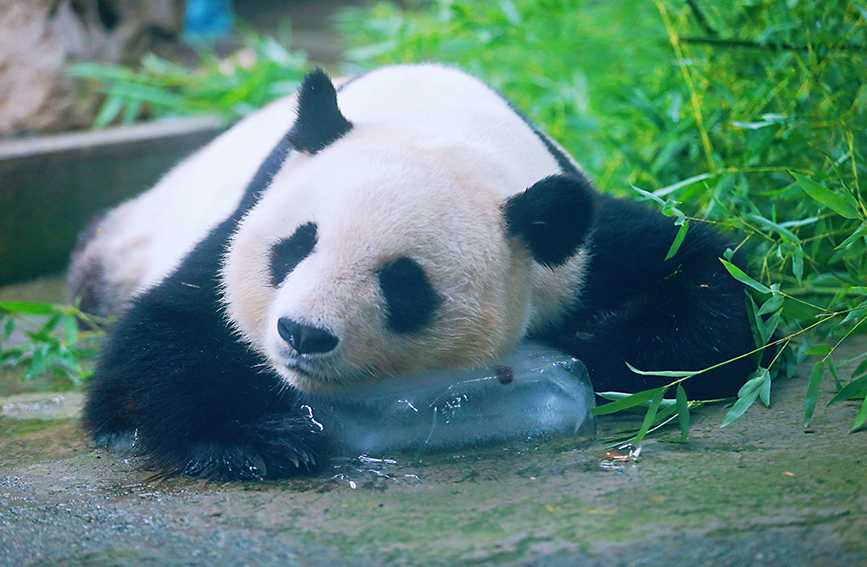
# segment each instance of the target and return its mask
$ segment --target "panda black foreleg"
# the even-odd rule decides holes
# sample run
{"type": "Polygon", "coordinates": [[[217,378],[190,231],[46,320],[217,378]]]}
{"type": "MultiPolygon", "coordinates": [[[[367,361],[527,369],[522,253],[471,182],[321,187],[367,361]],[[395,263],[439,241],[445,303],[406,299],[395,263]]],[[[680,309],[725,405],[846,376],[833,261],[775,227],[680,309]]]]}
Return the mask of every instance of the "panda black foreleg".
{"type": "MultiPolygon", "coordinates": [[[[688,379],[683,385],[690,399],[715,399],[734,396],[757,364],[753,357],[737,358],[755,348],[743,305],[743,287],[736,286],[701,284],[694,289],[685,289],[693,284],[676,280],[691,278],[683,274],[673,274],[671,280],[659,282],[650,289],[609,310],[600,310],[589,316],[586,325],[563,338],[559,346],[584,361],[587,366],[595,390],[633,392],[660,387],[672,382],[673,378],[643,375],[632,372],[627,364],[644,371],[697,371],[731,360],[723,366],[688,379]]],[[[725,275],[705,274],[710,282],[725,275]]],[[[666,395],[675,395],[672,388],[666,395]]]]}
{"type": "MultiPolygon", "coordinates": [[[[641,205],[600,195],[597,200],[597,222],[593,229],[590,257],[578,302],[561,326],[543,331],[542,337],[585,361],[596,392],[609,390],[633,392],[659,387],[672,382],[672,378],[647,376],[633,373],[625,363],[646,371],[684,371],[701,370],[741,356],[756,348],[745,305],[744,286],[729,275],[719,260],[726,248],[726,242],[716,231],[700,223],[693,223],[677,254],[668,260],[664,260],[678,230],[672,220],[641,205]]],[[[714,399],[733,396],[757,366],[754,357],[745,357],[695,377],[682,383],[691,399],[714,399]]]]}
{"type": "Polygon", "coordinates": [[[296,392],[284,386],[278,376],[266,369],[261,359],[232,335],[217,309],[202,301],[202,289],[182,286],[172,277],[139,297],[118,324],[100,360],[92,382],[84,414],[84,424],[98,442],[107,443],[135,431],[135,451],[145,459],[145,467],[166,474],[179,474],[218,480],[246,480],[283,477],[316,471],[322,460],[322,430],[296,392]]]}

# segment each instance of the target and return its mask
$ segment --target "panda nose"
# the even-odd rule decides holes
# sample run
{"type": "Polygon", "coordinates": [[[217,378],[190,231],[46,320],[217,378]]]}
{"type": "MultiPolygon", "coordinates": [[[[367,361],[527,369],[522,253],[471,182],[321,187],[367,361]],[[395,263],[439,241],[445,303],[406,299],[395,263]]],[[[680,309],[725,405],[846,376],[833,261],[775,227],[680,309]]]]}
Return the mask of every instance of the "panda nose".
{"type": "Polygon", "coordinates": [[[312,354],[329,352],[337,346],[339,339],[327,330],[312,326],[299,323],[291,319],[283,317],[278,320],[278,333],[290,346],[300,354],[312,354]]]}

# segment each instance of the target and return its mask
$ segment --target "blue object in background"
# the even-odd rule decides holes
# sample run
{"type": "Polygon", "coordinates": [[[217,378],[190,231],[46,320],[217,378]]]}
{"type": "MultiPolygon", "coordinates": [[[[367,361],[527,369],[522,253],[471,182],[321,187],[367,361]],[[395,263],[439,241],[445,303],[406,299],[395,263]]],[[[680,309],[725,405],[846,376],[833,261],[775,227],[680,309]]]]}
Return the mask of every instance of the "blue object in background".
{"type": "Polygon", "coordinates": [[[228,35],[231,30],[233,22],[232,0],[187,0],[185,10],[184,33],[205,38],[215,39],[228,35]]]}

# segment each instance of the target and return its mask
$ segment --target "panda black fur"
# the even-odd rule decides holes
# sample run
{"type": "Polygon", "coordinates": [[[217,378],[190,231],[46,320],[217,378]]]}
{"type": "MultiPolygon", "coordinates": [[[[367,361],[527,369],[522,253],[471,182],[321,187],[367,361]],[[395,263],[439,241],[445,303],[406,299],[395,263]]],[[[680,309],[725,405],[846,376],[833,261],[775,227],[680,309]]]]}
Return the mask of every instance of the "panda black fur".
{"type": "MultiPolygon", "coordinates": [[[[125,281],[128,301],[98,364],[85,409],[84,425],[103,444],[135,432],[137,450],[161,473],[220,479],[276,478],[318,469],[327,443],[302,393],[340,390],[345,384],[433,368],[487,363],[529,334],[584,360],[597,390],[635,391],[664,384],[664,380],[631,373],[624,361],[643,369],[701,369],[751,351],[753,340],[745,309],[743,287],[726,273],[718,259],[726,245],[719,235],[695,222],[676,257],[663,261],[676,232],[671,220],[637,205],[598,194],[572,159],[480,82],[444,66],[424,65],[383,68],[346,83],[338,97],[325,73],[311,72],[300,89],[297,114],[254,173],[232,172],[231,152],[206,149],[197,159],[240,179],[218,195],[219,209],[194,223],[202,239],[156,261],[154,250],[125,267],[122,252],[106,252],[109,243],[140,226],[104,227],[83,244],[72,266],[77,293],[98,299],[99,289],[118,289],[114,282],[125,281]],[[129,272],[161,274],[157,284],[129,272]]],[[[744,359],[686,382],[690,397],[705,399],[733,395],[754,367],[744,359]]],[[[214,176],[205,166],[186,163],[168,177],[214,176]]],[[[275,137],[285,105],[259,119],[275,137]]],[[[244,138],[235,130],[216,142],[230,148],[244,138]]],[[[148,214],[150,209],[132,202],[124,214],[148,214]]],[[[240,159],[242,170],[256,163],[252,155],[240,159]]],[[[177,191],[208,191],[165,182],[177,191]]]]}

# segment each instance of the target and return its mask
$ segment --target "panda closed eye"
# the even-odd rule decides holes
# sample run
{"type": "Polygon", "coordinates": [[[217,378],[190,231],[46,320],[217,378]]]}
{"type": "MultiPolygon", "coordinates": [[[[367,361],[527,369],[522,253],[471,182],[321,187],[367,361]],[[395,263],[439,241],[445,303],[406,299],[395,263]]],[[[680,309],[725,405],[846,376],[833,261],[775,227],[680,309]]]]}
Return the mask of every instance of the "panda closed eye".
{"type": "Polygon", "coordinates": [[[418,331],[431,321],[442,300],[434,289],[423,268],[413,258],[401,257],[382,266],[377,272],[381,289],[387,305],[387,325],[390,330],[400,335],[418,331]]]}
{"type": "Polygon", "coordinates": [[[270,256],[271,284],[277,288],[287,276],[291,272],[312,252],[318,241],[316,223],[309,222],[299,226],[291,236],[280,241],[272,246],[270,256]]]}

